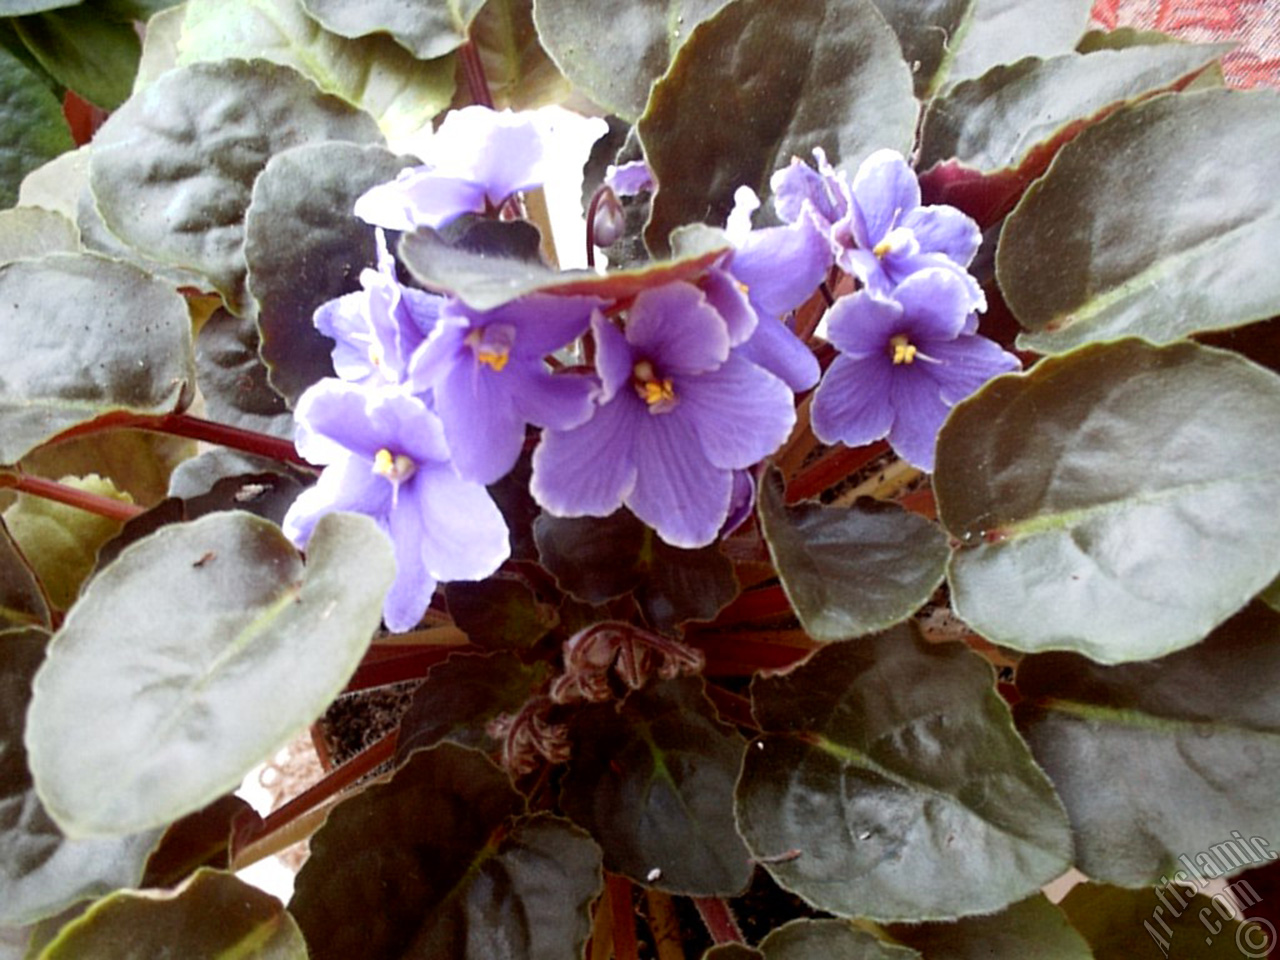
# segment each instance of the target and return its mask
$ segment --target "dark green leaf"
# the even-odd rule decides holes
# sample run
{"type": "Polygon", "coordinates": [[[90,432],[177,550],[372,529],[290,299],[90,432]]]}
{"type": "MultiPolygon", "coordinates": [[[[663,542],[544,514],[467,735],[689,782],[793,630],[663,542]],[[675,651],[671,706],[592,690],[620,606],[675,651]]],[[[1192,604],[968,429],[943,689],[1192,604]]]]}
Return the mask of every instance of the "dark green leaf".
{"type": "Polygon", "coordinates": [[[603,848],[606,868],[673,893],[721,897],[741,892],[750,881],[751,867],[748,853],[733,823],[732,793],[744,746],[742,738],[719,720],[698,678],[663,681],[631,694],[619,708],[610,702],[579,708],[570,721],[572,759],[562,785],[561,804],[569,816],[587,828],[603,848]]]}
{"type": "Polygon", "coordinates": [[[422,60],[429,60],[451,52],[467,40],[469,25],[486,0],[371,0],[358,4],[337,0],[301,0],[306,12],[334,33],[347,38],[357,38],[377,33],[388,34],[407,50],[422,60]]]}
{"type": "Polygon", "coordinates": [[[1271,584],[1260,593],[1259,598],[1265,603],[1274,609],[1280,612],[1280,577],[1277,577],[1271,584]]]}
{"type": "Polygon", "coordinates": [[[696,26],[725,6],[729,0],[633,0],[625,4],[602,4],[588,0],[536,0],[534,18],[543,43],[561,69],[581,92],[613,113],[633,122],[644,112],[652,84],[666,72],[676,54],[696,26]]]}
{"type": "Polygon", "coordinates": [[[948,555],[946,537],[936,525],[893,504],[861,498],[848,508],[826,507],[812,501],[792,506],[784,504],[782,475],[773,468],[760,483],[758,510],[761,529],[783,586],[806,632],[817,641],[838,641],[881,630],[910,616],[928,599],[942,582],[948,555]]]}
{"type": "Polygon", "coordinates": [[[174,892],[122,891],[97,902],[84,915],[68,923],[36,960],[125,960],[137,957],[233,957],[245,960],[307,960],[306,946],[296,923],[276,898],[227,873],[202,869],[174,892]]]}
{"type": "Polygon", "coordinates": [[[170,435],[131,429],[112,429],[88,434],[40,446],[22,458],[20,465],[24,472],[55,479],[65,475],[83,475],[95,472],[111,480],[117,488],[129,494],[139,506],[150,507],[165,499],[170,476],[176,467],[194,454],[198,444],[194,441],[170,435]]]}
{"type": "Polygon", "coordinates": [[[146,860],[159,837],[159,832],[116,838],[69,841],[49,818],[33,789],[22,735],[31,694],[31,681],[43,658],[48,636],[41,630],[25,630],[0,633],[0,757],[0,926],[28,924],[55,914],[75,902],[140,882],[146,860]]]}
{"type": "Polygon", "coordinates": [[[1088,129],[1061,150],[1045,176],[1030,188],[1006,222],[997,253],[998,280],[1008,304],[1026,331],[1018,342],[1040,352],[1060,352],[1087,342],[1134,334],[1155,342],[1170,342],[1193,332],[1238,326],[1280,314],[1280,275],[1271,269],[1268,251],[1280,242],[1280,201],[1273,187],[1280,177],[1280,91],[1206,90],[1159,97],[1126,108],[1088,129]],[[1206,194],[1201,185],[1222,177],[1223,157],[1229,157],[1231,189],[1206,194]]]}
{"type": "Polygon", "coordinates": [[[562,588],[581,601],[595,606],[632,591],[650,624],[660,631],[672,633],[680,624],[692,620],[710,621],[740,592],[733,566],[716,543],[693,551],[667,545],[624,508],[606,518],[557,518],[544,514],[535,522],[534,532],[541,560],[562,588]]]}
{"type": "MultiPolygon", "coordinates": [[[[156,15],[178,5],[182,0],[89,0],[91,6],[95,6],[108,15],[118,19],[148,21],[156,15]]],[[[148,31],[152,25],[148,22],[148,31]]]]}
{"type": "Polygon", "coordinates": [[[858,929],[843,920],[802,920],[791,921],[769,933],[761,942],[759,946],[765,960],[911,960],[920,958],[920,954],[909,948],[881,940],[865,930],[858,929]]]}
{"type": "Polygon", "coordinates": [[[962,82],[931,102],[923,124],[918,165],[931,200],[959,205],[985,225],[995,223],[1012,208],[1029,184],[1045,171],[1058,149],[1085,128],[1126,103],[1166,90],[1182,87],[1230,48],[1229,44],[1149,46],[1103,51],[1089,55],[1069,54],[1047,60],[1031,58],[990,70],[979,79],[962,82]]]}
{"type": "Polygon", "coordinates": [[[495,107],[525,110],[563,102],[573,93],[569,82],[543,49],[533,20],[533,0],[487,0],[470,26],[470,40],[480,58],[495,107]]]}
{"type": "Polygon", "coordinates": [[[369,518],[339,513],[322,518],[309,545],[307,569],[276,526],[246,514],[225,511],[188,524],[169,526],[129,548],[93,580],[57,634],[36,684],[27,733],[33,773],[42,799],[63,828],[71,835],[126,833],[160,825],[201,807],[239,783],[246,772],[312,721],[344,686],[360,660],[380,620],[383,598],[395,573],[388,541],[369,518]]]}
{"type": "Polygon", "coordinates": [[[132,24],[108,18],[85,4],[14,20],[14,27],[26,46],[46,70],[61,83],[88,101],[106,110],[114,110],[129,97],[139,61],[141,45],[132,24]]]}
{"type": "Polygon", "coordinates": [[[0,17],[8,17],[21,16],[64,7],[74,6],[83,0],[0,0],[0,17]]]}
{"type": "MultiPolygon", "coordinates": [[[[49,600],[57,610],[66,610],[74,603],[82,584],[93,570],[99,548],[119,532],[123,522],[48,499],[28,494],[20,494],[16,502],[4,511],[4,521],[20,549],[44,587],[49,600]]],[[[96,475],[84,477],[61,477],[60,482],[67,487],[110,499],[131,502],[131,498],[117,490],[111,482],[96,475]]]]}
{"type": "Polygon", "coordinates": [[[222,870],[230,869],[232,835],[238,823],[260,824],[261,820],[249,804],[238,796],[228,795],[219,798],[208,806],[177,821],[168,828],[148,860],[141,887],[176,886],[202,866],[222,870]]]}
{"type": "MultiPolygon", "coordinates": [[[[250,318],[237,317],[220,307],[202,326],[195,345],[195,355],[200,391],[206,402],[206,418],[222,423],[291,440],[294,434],[293,418],[280,394],[273,390],[268,380],[268,370],[259,356],[259,326],[250,318]]],[[[251,206],[247,224],[252,237],[254,219],[251,206]]],[[[300,278],[298,272],[288,276],[296,285],[300,278]]],[[[305,347],[305,342],[291,341],[295,347],[305,347]]],[[[306,333],[318,336],[309,324],[306,333]]],[[[251,261],[250,286],[254,284],[251,261]]],[[[258,322],[269,323],[263,315],[258,322]]],[[[298,298],[295,285],[294,300],[298,298]]]]}
{"type": "Polygon", "coordinates": [[[724,223],[736,189],[744,184],[766,197],[772,173],[796,156],[808,159],[814,146],[823,146],[833,161],[852,170],[873,150],[889,147],[907,154],[913,141],[918,105],[913,96],[910,70],[902,60],[898,42],[871,0],[793,0],[785,5],[767,0],[736,0],[699,26],[681,49],[668,73],[657,83],[637,129],[658,185],[645,238],[651,250],[666,251],[671,230],[685,223],[724,223]]]}
{"type": "Polygon", "coordinates": [[[412,956],[486,960],[494,958],[550,960],[579,955],[588,932],[588,905],[601,886],[599,850],[575,828],[548,815],[521,816],[525,804],[502,772],[476,752],[450,744],[414,754],[389,783],[377,785],[337,807],[312,842],[312,854],[299,875],[291,907],[307,937],[313,960],[398,960],[412,956]]]}
{"type": "Polygon", "coordinates": [[[1085,31],[1094,0],[1038,0],[1034,4],[1021,0],[974,0],[965,18],[948,41],[948,50],[931,86],[935,92],[947,84],[978,77],[993,67],[1023,59],[1028,56],[1049,57],[1071,52],[1085,31]]]}
{"type": "Polygon", "coordinates": [[[282,469],[279,463],[268,458],[256,456],[224,448],[215,448],[203,452],[179,465],[174,471],[170,479],[169,496],[185,499],[191,499],[208,492],[219,480],[256,474],[272,473],[283,475],[304,476],[300,472],[296,475],[282,469]]]}
{"type": "Polygon", "coordinates": [[[447,584],[445,592],[447,605],[454,622],[476,646],[488,650],[523,648],[530,647],[548,633],[558,622],[554,607],[539,602],[533,589],[524,579],[514,574],[498,573],[482,581],[458,581],[447,584]]]}
{"type": "Polygon", "coordinates": [[[90,180],[97,207],[109,229],[142,254],[204,275],[236,314],[250,309],[245,290],[244,219],[253,182],[274,154],[303,143],[327,140],[373,141],[380,138],[373,120],[337,99],[323,94],[297,72],[263,61],[248,62],[229,60],[171,70],[126,103],[98,130],[90,162],[90,180]]]}
{"type": "Polygon", "coordinates": [[[434,746],[444,740],[490,753],[496,753],[498,744],[487,732],[488,723],[502,713],[515,715],[545,682],[548,670],[546,663],[526,665],[513,653],[503,651],[483,655],[455,654],[431,668],[426,678],[414,693],[411,704],[401,720],[396,755],[401,762],[414,751],[434,746]]]}
{"type": "Polygon", "coordinates": [[[1104,668],[1074,654],[1045,654],[1022,659],[1017,684],[1024,699],[1016,709],[1017,720],[1035,755],[1059,789],[1078,839],[1078,864],[1092,879],[1129,886],[1153,883],[1183,868],[1177,857],[1184,854],[1209,876],[1234,872],[1259,860],[1233,840],[1231,831],[1274,838],[1280,835],[1280,817],[1274,799],[1280,787],[1280,713],[1273,693],[1280,680],[1280,614],[1258,603],[1226,622],[1198,646],[1149,662],[1104,668]]]}
{"type": "Polygon", "coordinates": [[[752,852],[780,884],[818,907],[840,915],[903,921],[936,920],[993,912],[1029,895],[1067,869],[1073,856],[1068,822],[1052,787],[1015,731],[1006,704],[996,693],[990,665],[960,644],[929,645],[911,623],[862,640],[822,648],[789,674],[752,682],[754,714],[768,733],[748,747],[737,796],[738,824],[752,852]]]}
{"type": "Polygon", "coordinates": [[[433,230],[423,230],[402,236],[398,251],[399,257],[423,286],[459,297],[473,309],[489,310],[528,294],[588,295],[620,299],[631,297],[645,289],[697,277],[730,248],[722,232],[703,228],[690,237],[690,250],[678,258],[602,275],[586,270],[555,271],[539,262],[512,256],[497,257],[453,246],[433,230]]]}
{"type": "MultiPolygon", "coordinates": [[[[293,68],[313,81],[322,91],[338,96],[374,117],[387,137],[397,141],[416,133],[449,104],[454,92],[454,62],[452,56],[423,63],[386,35],[349,40],[328,31],[308,15],[300,0],[243,0],[234,4],[216,0],[188,0],[179,47],[179,65],[230,58],[265,59],[293,68]]],[[[353,12],[363,9],[365,4],[346,4],[353,12]]]]}
{"type": "Polygon", "coordinates": [[[941,522],[960,543],[948,570],[956,613],[989,640],[1028,652],[1067,648],[1108,663],[1157,657],[1195,643],[1265,587],[1280,568],[1280,448],[1261,442],[1280,420],[1280,378],[1236,355],[1185,343],[1158,349],[1135,339],[1084,348],[1040,363],[1026,375],[1001,377],[955,409],[940,434],[934,484],[941,522]]]}
{"type": "Polygon", "coordinates": [[[59,101],[36,74],[6,50],[0,47],[0,208],[13,206],[17,201],[19,185],[25,174],[52,158],[74,147],[59,101]]]}
{"type": "Polygon", "coordinates": [[[0,630],[7,630],[13,627],[51,627],[49,603],[33,570],[31,565],[23,555],[4,523],[0,520],[0,630]]]}
{"type": "Polygon", "coordinates": [[[0,264],[18,259],[37,258],[47,253],[62,252],[75,252],[78,248],[78,232],[74,223],[62,214],[34,207],[19,207],[0,211],[0,264]]]}
{"type": "Polygon", "coordinates": [[[875,4],[898,38],[905,60],[912,69],[915,95],[923,100],[932,92],[939,81],[938,73],[945,63],[949,65],[958,31],[964,26],[975,4],[975,0],[875,0],[875,4]]]}
{"type": "Polygon", "coordinates": [[[173,290],[131,266],[95,256],[61,254],[34,261],[19,261],[0,267],[0,413],[6,425],[0,437],[0,462],[14,463],[34,447],[74,425],[115,410],[148,413],[171,412],[183,400],[194,379],[189,320],[184,301],[173,290]]]}
{"type": "MultiPolygon", "coordinates": [[[[1276,935],[1255,920],[1241,924],[1225,918],[1232,915],[1221,894],[1212,897],[1175,888],[1130,890],[1098,884],[1080,884],[1062,900],[1062,908],[1088,943],[1095,960],[1131,960],[1135,958],[1164,956],[1168,960],[1238,960],[1242,957],[1262,958],[1276,942],[1276,935]]],[[[1245,903],[1256,902],[1242,880],[1239,891],[1245,903]]]]}
{"type": "Polygon", "coordinates": [[[994,915],[962,918],[950,923],[930,923],[918,925],[895,925],[888,930],[896,940],[919,951],[925,960],[1024,960],[1030,956],[1046,960],[1092,960],[1093,955],[1085,941],[1068,922],[1062,911],[1039,893],[994,915]]]}
{"type": "Polygon", "coordinates": [[[314,382],[333,373],[331,356],[333,341],[316,330],[312,319],[315,309],[325,302],[359,288],[359,274],[376,263],[374,230],[351,213],[356,198],[373,186],[393,179],[408,162],[379,147],[340,143],[316,143],[286,151],[272,158],[256,181],[246,219],[244,252],[248,265],[248,289],[259,305],[258,321],[262,339],[261,354],[270,371],[270,384],[292,404],[314,382]]]}

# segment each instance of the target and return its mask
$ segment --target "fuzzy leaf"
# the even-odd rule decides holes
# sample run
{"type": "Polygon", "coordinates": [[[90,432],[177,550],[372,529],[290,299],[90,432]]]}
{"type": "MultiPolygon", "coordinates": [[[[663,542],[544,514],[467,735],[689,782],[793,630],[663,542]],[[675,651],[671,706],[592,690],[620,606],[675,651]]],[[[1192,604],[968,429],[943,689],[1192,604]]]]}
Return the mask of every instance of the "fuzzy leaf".
{"type": "Polygon", "coordinates": [[[966,917],[950,923],[931,923],[915,925],[893,925],[888,931],[896,940],[919,951],[925,960],[1022,960],[1031,956],[1053,960],[1093,960],[1088,944],[1070,924],[1061,910],[1038,893],[1028,899],[1017,902],[1001,912],[987,916],[966,917]]]}
{"type": "Polygon", "coordinates": [[[651,250],[666,251],[671,230],[686,223],[724,224],[736,189],[744,184],[765,198],[772,172],[787,165],[793,156],[808,158],[816,145],[824,147],[833,161],[853,170],[873,150],[887,147],[908,153],[913,141],[918,105],[912,93],[912,79],[896,38],[870,0],[797,0],[783,5],[767,0],[736,0],[699,26],[681,49],[668,73],[655,85],[646,110],[636,126],[658,185],[644,239],[651,250]]]}
{"type": "MultiPolygon", "coordinates": [[[[258,325],[250,318],[236,316],[220,307],[203,325],[197,338],[195,356],[200,388],[206,404],[206,417],[217,422],[282,438],[292,440],[295,428],[293,418],[282,396],[271,388],[267,368],[260,357],[258,325]]],[[[251,209],[249,221],[252,234],[253,213],[251,209]]],[[[295,349],[305,345],[294,341],[295,349]]]]}
{"type": "Polygon", "coordinates": [[[939,71],[950,66],[958,33],[973,12],[976,0],[875,0],[875,4],[898,38],[904,58],[913,71],[914,91],[918,98],[926,100],[939,82],[939,71]]]}
{"type": "Polygon", "coordinates": [[[881,630],[910,616],[931,596],[943,580],[948,553],[945,537],[936,525],[897,506],[863,498],[848,508],[824,507],[813,501],[790,506],[783,502],[782,476],[775,468],[761,482],[758,507],[761,529],[783,586],[807,634],[822,642],[842,640],[881,630]]]}
{"type": "Polygon", "coordinates": [[[784,888],[837,915],[900,921],[938,920],[992,912],[1033,893],[1071,865],[1072,840],[1066,817],[1050,784],[1015,731],[1007,708],[995,690],[990,665],[959,644],[927,645],[914,625],[903,625],[869,638],[822,648],[789,674],[752,681],[753,710],[766,734],[748,746],[737,793],[737,822],[753,854],[784,888]]]}
{"type": "Polygon", "coordinates": [[[38,258],[48,253],[63,252],[75,252],[78,247],[78,232],[74,223],[62,214],[34,207],[19,207],[0,211],[0,264],[19,259],[38,258]]]}
{"type": "Polygon", "coordinates": [[[1280,568],[1280,447],[1260,442],[1280,419],[1280,377],[1233,354],[1186,343],[1157,348],[1136,340],[1099,344],[1043,361],[1025,375],[1001,377],[955,408],[940,434],[934,484],[941,523],[960,543],[948,570],[956,614],[991,641],[1025,651],[1075,650],[1105,664],[1153,658],[1194,644],[1268,585],[1280,568]]]}
{"type": "Polygon", "coordinates": [[[109,480],[120,490],[128,494],[137,505],[150,508],[165,498],[170,476],[176,467],[196,453],[196,441],[150,431],[127,429],[110,429],[39,446],[21,459],[20,466],[24,472],[55,479],[65,475],[84,475],[96,473],[109,480]]]}
{"type": "Polygon", "coordinates": [[[558,623],[554,607],[539,603],[533,588],[523,579],[514,574],[498,573],[481,582],[459,581],[448,584],[445,589],[447,606],[456,626],[465,633],[473,645],[488,650],[532,647],[558,623]]]}
{"type": "Polygon", "coordinates": [[[964,18],[947,41],[947,52],[930,88],[935,92],[946,85],[981,76],[991,68],[1033,56],[1044,58],[1071,52],[1086,30],[1094,0],[1038,0],[1034,4],[1020,0],[973,0],[964,18]]]}
{"type": "Polygon", "coordinates": [[[471,24],[470,39],[480,57],[491,96],[497,109],[526,110],[566,101],[574,91],[570,83],[543,48],[533,20],[533,0],[487,0],[471,24]]]}
{"type": "Polygon", "coordinates": [[[199,808],[239,783],[246,772],[313,720],[347,683],[380,621],[383,598],[394,576],[394,561],[385,535],[366,517],[338,514],[323,517],[309,546],[307,568],[275,525],[243,513],[223,512],[186,524],[166,527],[129,548],[97,576],[66,619],[37,678],[27,734],[32,774],[51,814],[70,836],[130,833],[161,825],[199,808]]]}
{"type": "Polygon", "coordinates": [[[858,929],[843,920],[820,919],[792,921],[770,932],[760,943],[759,948],[765,960],[919,960],[921,955],[914,950],[881,940],[867,931],[858,929]]]}
{"type": "Polygon", "coordinates": [[[302,0],[306,12],[329,30],[343,37],[357,38],[375,34],[388,34],[405,49],[421,60],[429,60],[451,52],[467,41],[470,24],[486,0],[370,0],[356,5],[342,0],[302,0]]]}
{"type": "Polygon", "coordinates": [[[4,48],[0,46],[0,208],[9,207],[17,202],[19,185],[25,175],[47,161],[75,147],[59,101],[35,73],[4,48]]]}

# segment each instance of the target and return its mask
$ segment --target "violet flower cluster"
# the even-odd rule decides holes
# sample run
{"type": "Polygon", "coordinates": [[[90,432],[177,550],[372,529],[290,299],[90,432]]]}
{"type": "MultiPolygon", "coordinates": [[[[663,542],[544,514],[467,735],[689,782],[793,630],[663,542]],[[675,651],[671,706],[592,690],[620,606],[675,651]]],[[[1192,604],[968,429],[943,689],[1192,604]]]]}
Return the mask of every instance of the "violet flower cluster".
{"type": "MultiPolygon", "coordinates": [[[[819,155],[818,172],[798,163],[776,175],[773,186],[783,225],[753,230],[756,195],[742,188],[726,229],[732,247],[694,281],[665,282],[618,302],[592,296],[529,295],[488,311],[401,283],[382,231],[439,228],[466,214],[498,215],[517,192],[541,185],[550,148],[547,128],[533,116],[471,107],[449,114],[432,140],[427,162],[360,196],[354,212],[378,229],[378,264],[361,275],[361,289],[320,306],[313,320],[332,340],[335,373],[306,390],[296,408],[298,451],[324,470],[318,483],[299,497],[284,520],[286,534],[304,547],[320,515],[337,509],[364,513],[376,519],[394,543],[398,573],[383,610],[389,630],[408,631],[422,619],[438,582],[487,578],[509,557],[509,532],[487,488],[513,469],[537,428],[530,492],[544,510],[561,517],[606,516],[625,506],[674,547],[709,545],[749,513],[755,492],[750,470],[781,447],[796,422],[795,394],[814,388],[822,373],[814,355],[789,326],[790,314],[815,292],[833,263],[858,277],[863,288],[831,310],[831,339],[842,352],[819,386],[813,412],[814,429],[823,440],[859,443],[885,435],[910,462],[931,466],[933,440],[949,406],[1016,361],[973,332],[983,295],[965,269],[977,246],[976,227],[951,208],[921,208],[914,176],[900,156],[876,153],[849,186],[819,155]],[[592,368],[547,360],[588,336],[595,350],[592,368]]],[[[647,170],[632,169],[624,189],[650,189],[647,170]]]]}

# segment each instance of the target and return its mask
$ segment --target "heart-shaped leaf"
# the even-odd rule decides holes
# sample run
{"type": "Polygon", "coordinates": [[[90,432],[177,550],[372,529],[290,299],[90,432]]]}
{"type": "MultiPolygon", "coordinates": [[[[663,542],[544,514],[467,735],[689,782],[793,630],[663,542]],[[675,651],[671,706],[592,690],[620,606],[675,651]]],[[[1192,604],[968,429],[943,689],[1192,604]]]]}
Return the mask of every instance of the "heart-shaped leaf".
{"type": "Polygon", "coordinates": [[[315,718],[349,680],[380,621],[383,599],[395,574],[388,540],[367,517],[339,514],[323,517],[309,546],[307,568],[276,526],[246,513],[221,512],[190,523],[166,527],[129,548],[96,577],[66,619],[37,678],[27,733],[32,772],[45,805],[69,836],[131,833],[163,824],[203,806],[240,782],[246,772],[315,718]]]}
{"type": "MultiPolygon", "coordinates": [[[[962,80],[979,77],[992,68],[1031,56],[1044,58],[1071,52],[1085,32],[1094,0],[1039,0],[1031,4],[1016,0],[973,0],[953,32],[945,41],[945,52],[930,89],[936,91],[962,80]]],[[[912,0],[894,0],[910,8],[912,0]]]]}
{"type": "Polygon", "coordinates": [[[469,25],[486,0],[371,0],[356,5],[340,0],[302,0],[306,12],[329,30],[344,37],[356,38],[374,34],[389,34],[405,49],[421,60],[429,60],[451,52],[468,40],[469,25]]]}
{"type": "Polygon", "coordinates": [[[862,498],[847,508],[821,506],[817,503],[784,504],[782,475],[774,468],[760,484],[758,508],[761,528],[783,587],[807,634],[819,641],[838,641],[881,630],[912,615],[933,593],[943,581],[948,552],[945,537],[936,525],[895,505],[862,498]]]}
{"type": "Polygon", "coordinates": [[[910,623],[859,641],[823,647],[789,674],[752,681],[753,712],[767,733],[748,747],[737,794],[738,824],[752,852],[780,884],[819,908],[841,915],[904,921],[935,920],[993,912],[1036,891],[1071,865],[1072,839],[1066,816],[1049,782],[1014,729],[1007,707],[996,692],[990,665],[960,644],[928,645],[910,623]]]}
{"type": "Polygon", "coordinates": [[[572,759],[562,787],[561,805],[574,820],[587,828],[603,848],[607,869],[671,892],[708,896],[733,895],[746,888],[751,874],[749,855],[732,821],[732,792],[744,745],[742,737],[719,721],[697,678],[662,681],[629,696],[620,708],[611,703],[583,707],[571,718],[572,759]]]}
{"type": "Polygon", "coordinates": [[[0,264],[19,259],[38,258],[48,253],[63,252],[75,252],[78,247],[78,230],[73,222],[60,213],[34,207],[19,207],[0,211],[0,264]]]}
{"type": "Polygon", "coordinates": [[[922,956],[913,949],[885,941],[842,920],[821,919],[792,921],[770,932],[760,943],[759,948],[765,960],[918,960],[922,956]]]}
{"type": "Polygon", "coordinates": [[[36,795],[28,769],[23,734],[31,693],[31,681],[44,657],[49,635],[40,630],[27,629],[0,633],[0,927],[23,925],[54,915],[77,901],[99,896],[141,881],[148,855],[160,837],[157,831],[117,838],[67,839],[51,820],[36,795]]]}
{"type": "Polygon", "coordinates": [[[564,102],[573,92],[572,86],[543,48],[533,17],[533,0],[487,0],[470,25],[470,40],[480,58],[491,96],[497,109],[525,110],[564,102]]]}
{"type": "Polygon", "coordinates": [[[894,939],[919,951],[925,960],[1023,960],[1028,957],[1049,957],[1055,960],[1092,960],[1093,956],[1086,941],[1070,924],[1062,911],[1039,893],[996,914],[961,918],[953,922],[893,926],[888,929],[894,939]]]}
{"type": "Polygon", "coordinates": [[[115,410],[143,413],[171,412],[180,404],[194,380],[189,321],[184,300],[170,288],[131,266],[95,256],[62,254],[0,266],[0,412],[6,427],[0,435],[0,462],[14,463],[35,446],[70,427],[115,410]]]}
{"type": "Polygon", "coordinates": [[[808,159],[814,147],[823,146],[834,161],[853,170],[872,151],[885,147],[910,152],[919,107],[912,93],[912,78],[896,38],[871,0],[793,0],[786,5],[764,0],[736,0],[697,27],[677,55],[668,73],[654,85],[647,109],[636,126],[658,185],[644,239],[652,251],[667,251],[670,231],[686,223],[724,224],[737,188],[746,185],[765,197],[772,173],[798,156],[808,159]]]}
{"type": "Polygon", "coordinates": [[[1280,837],[1280,816],[1273,801],[1280,786],[1280,714],[1273,692],[1280,681],[1280,614],[1257,603],[1222,625],[1199,645],[1152,662],[1104,667],[1067,652],[1023,658],[1016,679],[1023,699],[1014,710],[1020,729],[1061,795],[1077,838],[1079,867],[1093,879],[1125,886],[1149,885],[1186,867],[1198,882],[1267,861],[1238,837],[1280,837]]]}
{"type": "Polygon", "coordinates": [[[523,579],[514,574],[498,573],[482,581],[458,581],[448,584],[445,589],[447,606],[455,623],[477,647],[489,650],[531,647],[554,627],[557,621],[554,607],[539,602],[533,588],[523,579]]]}
{"type": "MultiPolygon", "coordinates": [[[[259,355],[259,330],[252,318],[238,317],[221,307],[202,326],[195,345],[195,356],[201,393],[205,400],[205,414],[208,419],[244,429],[292,440],[294,435],[293,417],[281,395],[271,388],[268,378],[268,370],[259,355]]],[[[318,337],[313,327],[308,332],[318,337]]]]}
{"type": "Polygon", "coordinates": [[[1280,378],[1236,355],[1187,343],[1161,348],[1126,339],[1044,360],[1025,375],[1000,377],[954,410],[940,434],[934,484],[941,522],[960,543],[948,570],[956,614],[991,641],[1029,652],[1056,649],[1075,650],[1106,664],[1157,657],[1197,642],[1267,585],[1280,569],[1280,448],[1262,441],[1280,420],[1280,378]]]}
{"type": "Polygon", "coordinates": [[[960,32],[975,5],[975,0],[875,0],[876,6],[898,38],[905,61],[911,65],[914,82],[914,92],[919,99],[925,100],[934,88],[939,72],[945,65],[949,68],[956,41],[961,39],[960,32]]]}
{"type": "Polygon", "coordinates": [[[90,161],[90,181],[96,206],[109,230],[144,255],[203,275],[237,315],[250,309],[244,287],[243,220],[254,181],[274,153],[311,141],[344,140],[365,143],[381,139],[373,119],[334,97],[323,95],[309,80],[289,68],[262,61],[223,61],[197,64],[169,71],[127,102],[97,132],[90,161]]]}
{"type": "Polygon", "coordinates": [[[24,472],[54,479],[67,475],[99,474],[131,497],[136,504],[150,508],[166,498],[170,474],[196,452],[196,441],[170,435],[136,429],[112,429],[94,432],[42,445],[23,457],[19,465],[24,472]]]}
{"type": "Polygon", "coordinates": [[[17,202],[19,185],[25,175],[57,155],[73,148],[74,144],[57,98],[36,74],[6,49],[0,46],[0,207],[9,207],[17,202]]]}
{"type": "Polygon", "coordinates": [[[997,254],[998,279],[1008,305],[1027,332],[1018,343],[1039,352],[1060,352],[1087,342],[1133,335],[1163,344],[1195,332],[1238,326],[1280,314],[1280,276],[1271,270],[1268,251],[1280,243],[1280,202],[1273,187],[1280,175],[1280,92],[1212,90],[1158,97],[1126,108],[1088,129],[1061,150],[1045,176],[1030,188],[1004,225],[997,254]],[[1222,157],[1230,157],[1230,190],[1205,193],[1201,185],[1222,176],[1222,157]]]}
{"type": "Polygon", "coordinates": [[[173,892],[121,891],[94,904],[86,913],[68,923],[38,955],[36,960],[78,960],[82,958],[137,956],[233,957],[245,960],[307,960],[306,946],[297,924],[276,898],[228,873],[203,868],[173,892]],[[118,951],[111,944],[127,944],[127,953],[118,951]]]}

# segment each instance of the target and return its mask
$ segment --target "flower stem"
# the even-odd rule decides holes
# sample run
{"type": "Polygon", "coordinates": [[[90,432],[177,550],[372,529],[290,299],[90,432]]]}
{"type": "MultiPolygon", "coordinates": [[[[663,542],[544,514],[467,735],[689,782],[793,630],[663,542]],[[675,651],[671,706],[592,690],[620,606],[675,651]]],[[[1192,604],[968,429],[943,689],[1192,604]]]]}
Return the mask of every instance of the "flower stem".
{"type": "Polygon", "coordinates": [[[145,508],[132,503],[84,491],[46,478],[20,473],[0,473],[0,488],[10,488],[39,497],[68,505],[106,518],[126,522],[145,512],[145,508]]]}
{"type": "Polygon", "coordinates": [[[680,925],[671,895],[655,888],[649,888],[645,893],[649,917],[649,924],[657,954],[658,960],[687,960],[682,944],[680,925]]]}
{"type": "Polygon", "coordinates": [[[638,960],[638,945],[635,926],[635,914],[632,898],[632,888],[631,881],[624,877],[608,873],[606,883],[612,922],[615,960],[638,960]]]}
{"type": "Polygon", "coordinates": [[[745,939],[727,903],[723,899],[695,897],[693,901],[715,944],[734,943],[744,943],[745,939]]]}
{"type": "Polygon", "coordinates": [[[459,53],[467,86],[473,103],[492,109],[494,108],[494,101],[485,74],[482,61],[479,52],[472,41],[468,40],[461,46],[459,53]]]}
{"type": "Polygon", "coordinates": [[[56,442],[113,429],[131,428],[163,433],[216,444],[280,461],[306,466],[311,465],[298,454],[292,442],[281,438],[223,424],[184,414],[146,415],[124,414],[110,414],[71,428],[49,441],[56,442]]]}

